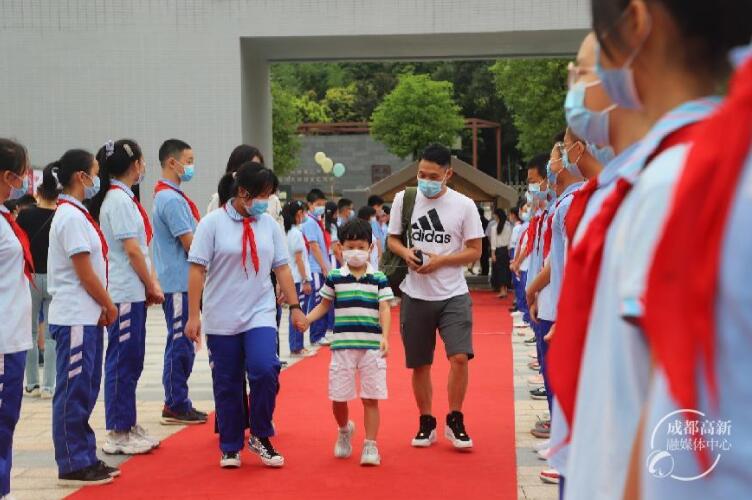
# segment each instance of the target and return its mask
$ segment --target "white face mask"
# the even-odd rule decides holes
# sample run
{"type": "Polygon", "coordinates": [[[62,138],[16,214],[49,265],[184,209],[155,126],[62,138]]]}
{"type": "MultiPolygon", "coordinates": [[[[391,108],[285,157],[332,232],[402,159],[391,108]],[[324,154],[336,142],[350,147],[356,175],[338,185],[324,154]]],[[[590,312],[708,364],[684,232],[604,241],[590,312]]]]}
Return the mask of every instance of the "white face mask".
{"type": "Polygon", "coordinates": [[[348,265],[349,266],[358,268],[364,266],[368,262],[369,258],[369,252],[364,250],[343,250],[343,256],[348,265]]]}

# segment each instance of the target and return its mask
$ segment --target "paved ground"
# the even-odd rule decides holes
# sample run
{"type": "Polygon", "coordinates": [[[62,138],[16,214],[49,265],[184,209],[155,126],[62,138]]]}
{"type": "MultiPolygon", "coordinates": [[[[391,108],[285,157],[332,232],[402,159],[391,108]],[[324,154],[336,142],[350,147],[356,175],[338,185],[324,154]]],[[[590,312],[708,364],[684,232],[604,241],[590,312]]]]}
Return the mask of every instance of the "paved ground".
{"type": "MultiPolygon", "coordinates": [[[[14,461],[12,475],[12,493],[19,500],[49,500],[62,498],[74,490],[57,487],[57,474],[52,447],[51,430],[51,402],[37,399],[24,398],[21,416],[14,439],[14,461]]],[[[514,334],[512,338],[514,353],[514,368],[516,423],[516,449],[518,468],[518,490],[520,499],[557,499],[557,487],[542,484],[537,475],[545,466],[530,449],[536,440],[528,431],[534,425],[537,416],[543,416],[546,412],[546,401],[532,401],[528,395],[527,377],[534,373],[527,368],[528,354],[532,349],[522,343],[525,337],[514,334]]],[[[139,421],[152,435],[162,438],[180,430],[181,426],[160,426],[159,421],[163,400],[163,391],[161,383],[162,360],[165,326],[161,308],[151,308],[147,323],[147,343],[145,367],[138,390],[138,409],[139,421]]],[[[196,407],[208,411],[213,409],[210,374],[205,347],[198,353],[191,381],[191,396],[196,407]]],[[[100,446],[105,434],[102,392],[91,420],[100,446]]],[[[281,353],[283,360],[288,358],[286,313],[281,330],[281,353]]],[[[103,456],[110,464],[119,464],[124,458],[103,456]]]]}

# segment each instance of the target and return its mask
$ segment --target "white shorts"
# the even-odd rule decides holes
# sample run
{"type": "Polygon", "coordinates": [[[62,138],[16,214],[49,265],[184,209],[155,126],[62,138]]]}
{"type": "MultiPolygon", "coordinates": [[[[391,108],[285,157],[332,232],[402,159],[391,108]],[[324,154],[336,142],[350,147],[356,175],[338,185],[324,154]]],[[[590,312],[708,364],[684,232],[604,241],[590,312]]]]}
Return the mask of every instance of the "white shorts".
{"type": "Polygon", "coordinates": [[[356,373],[360,379],[360,398],[382,400],[387,398],[386,369],[386,359],[382,357],[381,351],[377,349],[336,349],[331,351],[331,359],[329,371],[329,398],[333,401],[343,402],[352,400],[357,398],[356,387],[356,373]]]}

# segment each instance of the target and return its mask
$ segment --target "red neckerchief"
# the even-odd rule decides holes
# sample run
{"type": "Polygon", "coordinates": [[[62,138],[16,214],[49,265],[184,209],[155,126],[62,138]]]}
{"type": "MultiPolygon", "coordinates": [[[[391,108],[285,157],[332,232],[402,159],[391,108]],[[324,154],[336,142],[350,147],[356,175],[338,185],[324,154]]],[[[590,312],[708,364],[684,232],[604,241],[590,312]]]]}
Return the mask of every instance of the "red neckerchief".
{"type": "Polygon", "coordinates": [[[548,225],[546,230],[544,234],[543,249],[543,253],[544,259],[547,258],[550,252],[552,238],[552,234],[553,218],[558,208],[563,201],[574,194],[572,192],[562,197],[555,203],[554,208],[551,213],[547,220],[548,225]]]}
{"type": "Polygon", "coordinates": [[[0,213],[5,219],[7,221],[22,247],[24,260],[24,273],[29,281],[33,283],[34,264],[31,252],[29,239],[26,233],[17,223],[10,212],[1,211],[0,213]]]}
{"type": "Polygon", "coordinates": [[[192,214],[197,223],[200,221],[200,213],[198,208],[194,202],[181,190],[176,188],[169,184],[161,180],[159,180],[155,186],[154,191],[155,195],[160,192],[166,190],[172,190],[180,194],[187,203],[192,214]]]}
{"type": "Polygon", "coordinates": [[[535,239],[537,234],[537,228],[540,216],[534,216],[529,222],[528,227],[526,231],[527,239],[526,244],[525,251],[528,255],[532,252],[534,244],[535,239]]]}
{"type": "Polygon", "coordinates": [[[108,283],[109,269],[108,253],[109,249],[106,240],[99,225],[88,211],[69,201],[65,200],[58,200],[58,206],[65,204],[71,205],[82,213],[93,227],[98,235],[101,243],[103,259],[104,259],[106,267],[106,280],[108,283]]]}
{"type": "MultiPolygon", "coordinates": [[[[597,284],[599,276],[606,237],[612,222],[619,208],[633,186],[629,181],[621,177],[617,182],[614,190],[605,200],[599,212],[590,223],[584,236],[580,242],[573,246],[566,265],[562,287],[563,292],[559,300],[555,339],[551,343],[547,357],[551,387],[559,402],[570,430],[566,441],[571,440],[580,369],[597,284]]],[[[675,131],[664,139],[645,164],[648,165],[653,158],[670,147],[691,141],[696,124],[691,124],[675,131]]]]}
{"type": "Polygon", "coordinates": [[[588,202],[598,187],[598,178],[595,176],[587,181],[581,188],[574,193],[572,202],[569,209],[564,222],[567,238],[571,247],[573,244],[576,231],[585,213],[588,202]]]}
{"type": "MultiPolygon", "coordinates": [[[[256,218],[248,217],[243,217],[242,220],[243,228],[242,239],[241,243],[242,247],[241,264],[247,276],[248,274],[246,264],[248,247],[250,248],[251,258],[255,273],[258,274],[260,265],[254,232],[251,226],[251,222],[256,218]]],[[[225,204],[223,207],[227,213],[227,207],[225,204]]]]}
{"type": "Polygon", "coordinates": [[[307,215],[316,222],[319,226],[323,234],[325,243],[326,251],[326,255],[329,255],[331,244],[331,236],[329,232],[325,229],[323,221],[309,214],[307,215]]]}
{"type": "MultiPolygon", "coordinates": [[[[732,206],[734,186],[738,185],[752,142],[752,58],[738,69],[732,81],[729,94],[721,108],[698,128],[694,145],[685,162],[685,167],[675,192],[671,211],[656,249],[646,288],[643,326],[655,358],[666,374],[669,390],[679,408],[697,409],[697,365],[701,362],[712,405],[718,407],[715,366],[715,309],[723,243],[728,226],[732,206]],[[686,207],[699,208],[690,214],[686,207]]],[[[705,449],[699,458],[706,470],[710,463],[705,449]]],[[[697,419],[693,414],[688,420],[697,419]]],[[[750,228],[735,228],[742,231],[750,228]]]]}
{"type": "Polygon", "coordinates": [[[305,247],[307,252],[310,252],[310,243],[306,236],[303,233],[304,244],[305,242],[305,247]]]}
{"type": "MultiPolygon", "coordinates": [[[[131,198],[138,210],[142,218],[145,230],[147,246],[149,245],[152,239],[153,235],[153,230],[148,216],[145,210],[134,194],[131,198]]],[[[110,191],[117,190],[125,191],[123,188],[117,185],[112,185],[109,189],[110,191]]]]}

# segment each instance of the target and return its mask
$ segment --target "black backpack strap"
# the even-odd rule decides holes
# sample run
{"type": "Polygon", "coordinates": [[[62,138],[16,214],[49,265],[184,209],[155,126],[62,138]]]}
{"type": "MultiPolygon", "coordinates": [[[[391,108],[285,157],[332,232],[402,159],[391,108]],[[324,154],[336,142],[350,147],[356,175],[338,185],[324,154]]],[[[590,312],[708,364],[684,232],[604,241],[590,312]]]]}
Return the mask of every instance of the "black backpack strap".
{"type": "Polygon", "coordinates": [[[417,194],[417,188],[413,187],[407,187],[404,193],[402,211],[401,209],[403,243],[408,248],[412,247],[411,228],[411,221],[417,194]]]}

